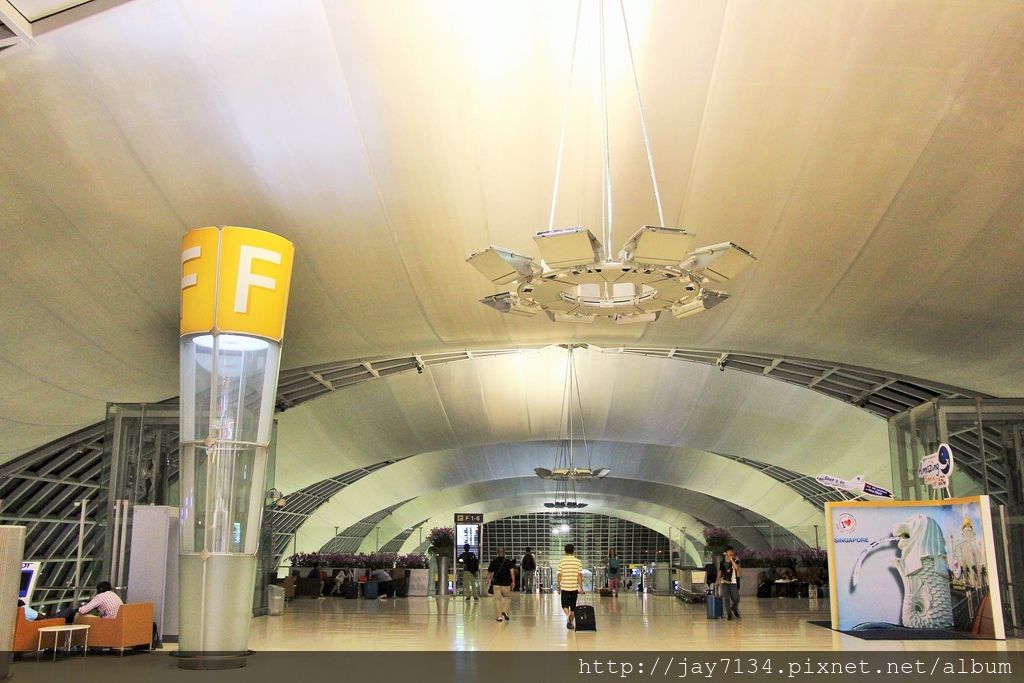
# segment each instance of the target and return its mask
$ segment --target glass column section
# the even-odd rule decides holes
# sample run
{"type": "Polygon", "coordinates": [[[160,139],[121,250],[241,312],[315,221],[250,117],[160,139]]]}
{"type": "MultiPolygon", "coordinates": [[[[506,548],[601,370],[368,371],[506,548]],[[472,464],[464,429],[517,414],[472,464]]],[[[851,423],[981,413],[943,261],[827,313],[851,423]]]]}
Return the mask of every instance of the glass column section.
{"type": "Polygon", "coordinates": [[[182,252],[182,319],[180,345],[180,449],[179,666],[186,668],[219,668],[245,666],[268,455],[271,435],[293,249],[287,240],[258,230],[229,228],[198,228],[184,237],[182,252]]]}

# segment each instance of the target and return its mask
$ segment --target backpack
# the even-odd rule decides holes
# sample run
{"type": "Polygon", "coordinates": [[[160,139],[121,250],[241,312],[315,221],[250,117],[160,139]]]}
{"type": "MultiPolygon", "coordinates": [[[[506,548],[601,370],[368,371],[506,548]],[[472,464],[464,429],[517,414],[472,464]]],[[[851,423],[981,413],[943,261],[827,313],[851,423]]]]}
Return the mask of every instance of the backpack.
{"type": "Polygon", "coordinates": [[[535,561],[533,555],[528,553],[529,554],[524,555],[522,562],[522,569],[525,571],[535,571],[536,567],[535,561]]]}
{"type": "Polygon", "coordinates": [[[619,562],[617,558],[610,558],[608,561],[608,567],[609,573],[613,576],[617,576],[619,572],[619,562]]]}

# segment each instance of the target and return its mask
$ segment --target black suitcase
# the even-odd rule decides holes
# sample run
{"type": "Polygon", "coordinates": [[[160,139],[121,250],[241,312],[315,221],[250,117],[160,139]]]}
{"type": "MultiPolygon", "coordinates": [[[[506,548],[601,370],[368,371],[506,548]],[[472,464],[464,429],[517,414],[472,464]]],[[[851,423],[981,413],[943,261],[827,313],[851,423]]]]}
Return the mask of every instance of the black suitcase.
{"type": "Polygon", "coordinates": [[[343,584],[342,591],[343,597],[347,599],[354,599],[358,598],[358,583],[354,581],[348,581],[343,584]]]}
{"type": "Polygon", "coordinates": [[[577,605],[575,609],[575,631],[596,631],[596,617],[594,607],[590,605],[577,605]]]}

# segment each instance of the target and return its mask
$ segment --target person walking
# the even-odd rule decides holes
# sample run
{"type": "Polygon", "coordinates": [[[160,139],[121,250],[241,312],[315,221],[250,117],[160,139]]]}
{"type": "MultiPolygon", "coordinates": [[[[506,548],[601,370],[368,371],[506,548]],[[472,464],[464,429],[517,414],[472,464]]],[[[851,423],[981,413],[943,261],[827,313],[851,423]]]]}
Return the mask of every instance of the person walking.
{"type": "Polygon", "coordinates": [[[522,586],[525,593],[533,593],[535,580],[536,566],[536,561],[532,553],[532,549],[527,547],[521,563],[522,571],[522,586]]]}
{"type": "Polygon", "coordinates": [[[606,564],[606,571],[609,589],[612,591],[613,598],[618,596],[620,565],[616,552],[614,548],[610,548],[608,552],[608,558],[606,564]]]}
{"type": "Polygon", "coordinates": [[[575,555],[575,547],[571,543],[564,546],[565,554],[558,564],[557,570],[556,583],[560,592],[562,609],[567,618],[567,629],[574,629],[575,612],[578,596],[584,593],[583,587],[582,562],[575,555]]]}
{"type": "Polygon", "coordinates": [[[489,565],[487,578],[488,584],[488,592],[493,592],[495,607],[496,618],[498,622],[510,620],[508,612],[511,604],[511,593],[515,586],[515,572],[514,563],[506,556],[504,547],[498,547],[496,556],[489,565]]]}
{"type": "Polygon", "coordinates": [[[463,585],[466,602],[471,599],[479,600],[480,591],[479,570],[479,560],[474,553],[470,552],[470,544],[464,544],[464,552],[458,556],[457,561],[462,564],[463,570],[463,585]]]}
{"type": "Polygon", "coordinates": [[[739,589],[741,570],[740,563],[732,546],[726,546],[724,560],[720,563],[717,580],[721,590],[726,618],[730,621],[733,617],[740,619],[738,608],[740,598],[739,589]]]}

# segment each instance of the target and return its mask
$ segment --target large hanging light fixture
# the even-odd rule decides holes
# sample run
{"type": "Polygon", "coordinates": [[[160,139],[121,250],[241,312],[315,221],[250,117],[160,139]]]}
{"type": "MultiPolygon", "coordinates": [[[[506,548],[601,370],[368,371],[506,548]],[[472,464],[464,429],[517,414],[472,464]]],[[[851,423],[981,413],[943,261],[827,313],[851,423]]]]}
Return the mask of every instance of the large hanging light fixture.
{"type": "Polygon", "coordinates": [[[577,501],[576,482],[604,478],[611,472],[607,467],[593,468],[591,447],[587,440],[582,411],[581,397],[574,359],[574,351],[587,346],[576,344],[560,345],[567,350],[566,377],[563,392],[558,440],[556,444],[552,469],[535,468],[535,472],[540,478],[555,481],[556,485],[555,500],[544,504],[547,508],[583,508],[588,504],[577,501]],[[586,464],[577,466],[577,461],[586,464]]]}
{"type": "Polygon", "coordinates": [[[666,227],[638,82],[630,35],[622,0],[619,4],[659,223],[644,226],[631,235],[616,254],[611,253],[613,212],[607,101],[604,0],[600,1],[600,75],[603,123],[602,241],[585,227],[554,228],[555,212],[568,118],[569,100],[576,60],[582,2],[578,8],[548,229],[534,235],[541,257],[539,264],[534,258],[494,246],[470,255],[467,261],[496,286],[508,286],[506,290],[484,298],[480,302],[507,314],[531,317],[543,311],[552,321],[590,323],[603,316],[621,324],[653,322],[666,310],[681,319],[712,308],[728,298],[730,294],[712,289],[729,281],[756,259],[746,250],[730,241],[694,249],[694,234],[679,228],[666,227]]]}

